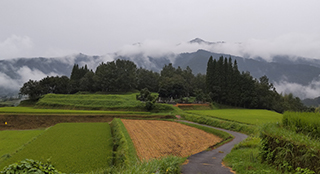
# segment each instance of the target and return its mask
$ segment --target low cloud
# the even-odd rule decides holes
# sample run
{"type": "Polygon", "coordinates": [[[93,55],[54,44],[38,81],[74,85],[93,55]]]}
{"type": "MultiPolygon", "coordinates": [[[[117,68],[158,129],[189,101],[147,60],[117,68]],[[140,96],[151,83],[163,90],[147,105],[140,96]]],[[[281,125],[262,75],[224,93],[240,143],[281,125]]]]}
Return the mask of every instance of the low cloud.
{"type": "Polygon", "coordinates": [[[306,86],[300,84],[283,81],[276,83],[274,83],[274,85],[278,93],[287,94],[291,93],[295,95],[294,96],[298,97],[301,99],[311,98],[312,99],[320,96],[320,81],[318,80],[314,80],[307,85],[304,85],[306,86]]]}
{"type": "MultiPolygon", "coordinates": [[[[166,41],[156,40],[146,40],[142,42],[130,45],[126,45],[120,49],[116,54],[127,56],[140,54],[145,57],[151,56],[152,57],[159,57],[167,55],[173,55],[181,53],[190,52],[194,52],[201,49],[218,53],[222,53],[227,54],[238,56],[253,58],[259,57],[263,58],[268,61],[272,61],[272,57],[276,55],[288,55],[294,59],[298,57],[304,57],[309,58],[320,59],[320,35],[313,34],[293,33],[283,35],[279,36],[272,39],[257,39],[253,38],[246,41],[240,42],[217,42],[213,44],[182,42],[178,44],[166,41]]],[[[171,56],[171,59],[174,60],[175,56],[171,56]]]]}
{"type": "Polygon", "coordinates": [[[41,71],[37,69],[31,69],[26,66],[24,66],[20,68],[17,72],[18,73],[20,77],[19,81],[22,83],[24,83],[30,80],[30,79],[33,80],[40,80],[47,76],[57,76],[60,74],[52,73],[46,74],[41,71]]]}
{"type": "Polygon", "coordinates": [[[52,73],[46,74],[37,69],[31,69],[26,66],[24,66],[20,68],[17,71],[18,78],[14,79],[1,72],[0,73],[0,87],[6,89],[18,91],[23,85],[25,83],[29,81],[30,80],[36,80],[38,81],[48,76],[56,76],[60,74],[52,73]]]}
{"type": "Polygon", "coordinates": [[[0,87],[6,89],[15,90],[19,90],[20,86],[21,87],[18,80],[13,79],[5,74],[0,72],[0,87]]]}

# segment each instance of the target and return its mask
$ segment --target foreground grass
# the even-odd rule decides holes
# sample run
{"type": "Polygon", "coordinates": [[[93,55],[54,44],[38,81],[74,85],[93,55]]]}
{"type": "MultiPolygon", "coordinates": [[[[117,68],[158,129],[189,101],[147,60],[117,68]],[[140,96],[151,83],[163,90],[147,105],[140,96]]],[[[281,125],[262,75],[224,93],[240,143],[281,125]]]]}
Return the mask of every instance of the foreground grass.
{"type": "Polygon", "coordinates": [[[24,145],[29,142],[35,137],[39,136],[40,134],[44,132],[44,130],[27,130],[23,131],[17,130],[12,130],[8,131],[0,131],[0,164],[2,160],[4,160],[9,157],[18,150],[24,145]]]}
{"type": "Polygon", "coordinates": [[[270,173],[274,174],[281,173],[281,172],[276,170],[273,166],[269,166],[269,165],[265,163],[261,163],[261,158],[259,154],[260,152],[260,138],[256,137],[250,137],[238,144],[232,149],[231,153],[227,154],[225,158],[223,159],[224,163],[238,174],[270,174],[270,173]]]}
{"type": "Polygon", "coordinates": [[[37,109],[30,107],[4,107],[0,108],[0,113],[12,113],[31,114],[84,114],[88,115],[95,114],[133,114],[146,115],[151,113],[149,112],[145,112],[127,111],[104,111],[86,110],[73,110],[55,109],[37,109]]]}
{"type": "Polygon", "coordinates": [[[226,120],[249,124],[258,125],[265,123],[272,122],[281,122],[282,116],[282,114],[267,110],[249,109],[220,109],[216,110],[191,110],[186,112],[188,113],[195,114],[213,117],[226,120]]]}
{"type": "Polygon", "coordinates": [[[187,158],[183,158],[174,156],[167,156],[169,157],[164,157],[160,159],[155,159],[147,161],[138,162],[129,166],[123,167],[114,167],[103,169],[101,169],[87,173],[88,174],[180,174],[181,166],[181,165],[186,159],[187,158]]]}
{"type": "Polygon", "coordinates": [[[98,168],[104,168],[112,165],[112,153],[113,145],[110,127],[108,123],[61,123],[49,129],[35,140],[30,143],[30,144],[7,160],[0,164],[0,168],[13,163],[27,158],[46,162],[48,158],[56,168],[57,170],[68,173],[79,173],[92,171],[98,168]]]}

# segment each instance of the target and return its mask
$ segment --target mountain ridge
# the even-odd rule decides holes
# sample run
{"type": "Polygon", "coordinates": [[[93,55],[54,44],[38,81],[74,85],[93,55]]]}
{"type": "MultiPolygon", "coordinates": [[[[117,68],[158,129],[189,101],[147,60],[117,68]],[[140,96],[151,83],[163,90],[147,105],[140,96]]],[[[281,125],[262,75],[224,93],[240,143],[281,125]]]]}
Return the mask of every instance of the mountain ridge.
{"type": "MultiPolygon", "coordinates": [[[[81,67],[87,64],[89,68],[94,70],[102,62],[111,61],[117,59],[124,59],[134,61],[138,67],[142,67],[151,70],[159,72],[165,64],[171,63],[176,67],[186,68],[188,66],[191,68],[194,74],[200,73],[205,74],[206,70],[207,62],[210,56],[217,60],[221,56],[237,60],[239,70],[246,72],[248,71],[254,78],[258,78],[266,74],[272,84],[283,84],[284,82],[289,85],[284,90],[285,92],[289,92],[290,84],[297,84],[301,86],[306,86],[310,85],[314,82],[320,82],[319,73],[320,75],[320,60],[300,57],[295,57],[293,60],[290,56],[284,55],[273,56],[273,61],[267,61],[261,58],[245,58],[240,56],[236,56],[228,54],[217,53],[201,49],[199,49],[194,52],[188,52],[176,54],[172,53],[158,56],[152,56],[141,53],[126,55],[120,53],[116,53],[105,56],[91,56],[79,53],[75,55],[55,58],[46,58],[42,57],[36,58],[18,58],[11,60],[0,60],[0,96],[2,96],[13,91],[17,92],[22,85],[30,79],[38,80],[46,76],[64,75],[69,77],[74,64],[79,64],[81,67]]],[[[190,41],[196,43],[200,42],[214,44],[214,42],[208,42],[198,38],[190,41]]],[[[307,96],[299,95],[298,91],[295,95],[296,95],[302,98],[307,98],[307,96]]],[[[320,89],[320,85],[316,87],[320,89]]],[[[313,98],[318,96],[314,95],[313,98]]]]}

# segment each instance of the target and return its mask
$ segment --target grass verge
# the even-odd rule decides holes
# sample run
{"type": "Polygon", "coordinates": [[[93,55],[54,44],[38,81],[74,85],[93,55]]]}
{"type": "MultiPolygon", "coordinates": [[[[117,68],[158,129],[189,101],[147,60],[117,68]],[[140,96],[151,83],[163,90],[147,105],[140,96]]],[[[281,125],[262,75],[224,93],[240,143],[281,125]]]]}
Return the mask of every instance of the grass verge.
{"type": "Polygon", "coordinates": [[[257,126],[253,125],[244,124],[231,121],[228,121],[215,118],[211,117],[198,115],[190,114],[181,114],[181,116],[187,120],[202,124],[206,124],[207,125],[221,128],[234,131],[240,132],[251,135],[258,134],[259,132],[259,130],[257,126]]]}
{"type": "Polygon", "coordinates": [[[133,143],[124,125],[120,119],[119,118],[115,118],[111,123],[111,128],[114,141],[114,145],[113,149],[114,153],[114,165],[118,167],[122,167],[121,166],[125,167],[130,166],[138,162],[139,160],[133,143]]]}
{"type": "Polygon", "coordinates": [[[112,174],[180,174],[180,170],[181,165],[186,159],[187,158],[183,158],[174,156],[169,156],[159,159],[155,159],[147,161],[138,162],[125,167],[115,167],[115,166],[110,168],[104,169],[100,169],[92,172],[86,173],[89,174],[107,174],[105,173],[112,174]]]}
{"type": "Polygon", "coordinates": [[[281,172],[276,170],[273,166],[271,166],[266,163],[261,163],[261,158],[259,154],[260,152],[260,138],[256,137],[248,137],[247,139],[242,142],[238,144],[232,149],[231,153],[227,154],[223,161],[226,166],[231,167],[233,171],[234,171],[238,174],[271,174],[269,173],[275,174],[279,173],[280,174],[281,172]]]}
{"type": "Polygon", "coordinates": [[[183,122],[177,122],[188,126],[194,127],[196,128],[204,131],[218,136],[223,139],[222,141],[218,143],[211,147],[209,148],[215,148],[224,144],[230,141],[234,138],[234,136],[226,132],[222,131],[212,128],[210,128],[208,127],[195,124],[183,122]]]}

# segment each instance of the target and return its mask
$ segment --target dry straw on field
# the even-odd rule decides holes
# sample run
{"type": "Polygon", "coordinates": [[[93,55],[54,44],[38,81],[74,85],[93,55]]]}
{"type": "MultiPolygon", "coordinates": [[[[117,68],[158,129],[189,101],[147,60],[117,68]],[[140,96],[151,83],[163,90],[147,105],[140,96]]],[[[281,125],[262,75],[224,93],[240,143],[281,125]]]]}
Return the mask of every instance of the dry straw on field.
{"type": "Polygon", "coordinates": [[[122,123],[123,122],[133,142],[136,149],[138,155],[140,159],[146,159],[157,158],[169,155],[173,155],[182,157],[186,157],[190,155],[198,153],[205,150],[209,147],[216,144],[222,140],[221,138],[198,129],[177,123],[173,122],[166,121],[148,120],[128,120],[122,119],[122,123]]]}

